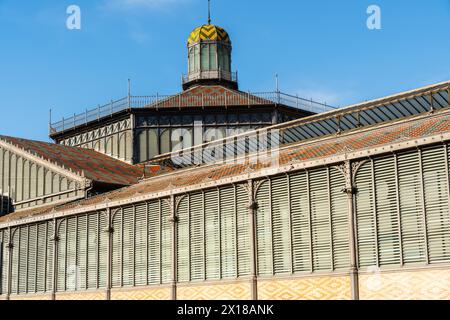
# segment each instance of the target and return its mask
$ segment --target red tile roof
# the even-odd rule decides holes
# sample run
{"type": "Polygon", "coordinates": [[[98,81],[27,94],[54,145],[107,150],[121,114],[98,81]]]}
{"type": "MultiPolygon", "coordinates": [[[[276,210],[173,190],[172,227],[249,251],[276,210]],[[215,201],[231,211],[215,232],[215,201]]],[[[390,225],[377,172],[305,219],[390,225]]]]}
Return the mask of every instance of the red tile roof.
{"type": "MultiPolygon", "coordinates": [[[[384,145],[413,140],[422,137],[434,135],[450,131],[450,111],[446,110],[433,115],[419,116],[413,119],[398,121],[386,125],[360,129],[334,137],[327,137],[313,141],[296,143],[281,150],[279,161],[281,166],[340,155],[350,152],[359,151],[370,148],[380,147],[384,145]]],[[[243,163],[239,164],[206,165],[196,168],[184,169],[167,174],[153,177],[138,184],[94,197],[59,206],[51,206],[44,209],[33,209],[16,212],[4,217],[0,218],[0,222],[9,221],[52,212],[57,212],[120,200],[124,200],[143,195],[166,191],[175,188],[191,187],[199,184],[231,177],[257,171],[269,166],[263,162],[254,164],[243,163]]]]}
{"type": "Polygon", "coordinates": [[[150,106],[153,108],[171,108],[175,107],[179,108],[194,107],[213,107],[236,106],[261,105],[273,105],[274,103],[269,100],[246,93],[241,91],[229,89],[222,86],[214,86],[196,86],[177,95],[172,96],[150,106]]]}
{"type": "Polygon", "coordinates": [[[47,161],[55,163],[60,167],[70,169],[74,172],[79,173],[83,172],[85,177],[90,180],[108,184],[125,185],[129,185],[137,183],[139,178],[143,176],[142,168],[137,167],[112,158],[92,150],[85,149],[54,144],[43,142],[5,136],[0,136],[0,139],[7,143],[17,147],[31,154],[42,158],[47,161]]]}

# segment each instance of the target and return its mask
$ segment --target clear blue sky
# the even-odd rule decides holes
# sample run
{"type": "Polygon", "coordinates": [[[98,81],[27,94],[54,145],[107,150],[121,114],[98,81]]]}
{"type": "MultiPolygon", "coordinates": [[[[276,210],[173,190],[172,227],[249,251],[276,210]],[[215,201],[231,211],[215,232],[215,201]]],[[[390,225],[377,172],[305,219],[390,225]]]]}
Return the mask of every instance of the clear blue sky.
{"type": "MultiPolygon", "coordinates": [[[[186,71],[187,57],[185,45],[189,32],[207,20],[206,0],[46,0],[32,1],[0,0],[0,134],[47,140],[48,109],[53,108],[55,118],[60,118],[126,95],[127,78],[133,79],[133,94],[170,94],[180,92],[180,74],[186,71]],[[66,8],[72,4],[78,5],[82,12],[82,30],[71,31],[66,28],[66,8]]],[[[274,90],[274,73],[279,73],[282,91],[342,106],[450,79],[450,0],[411,1],[403,0],[324,0],[310,1],[288,0],[213,0],[213,22],[227,29],[232,38],[234,50],[233,68],[239,71],[241,89],[255,91],[274,90]],[[382,12],[382,30],[371,31],[366,27],[367,7],[372,4],[380,5],[382,12]]]]}

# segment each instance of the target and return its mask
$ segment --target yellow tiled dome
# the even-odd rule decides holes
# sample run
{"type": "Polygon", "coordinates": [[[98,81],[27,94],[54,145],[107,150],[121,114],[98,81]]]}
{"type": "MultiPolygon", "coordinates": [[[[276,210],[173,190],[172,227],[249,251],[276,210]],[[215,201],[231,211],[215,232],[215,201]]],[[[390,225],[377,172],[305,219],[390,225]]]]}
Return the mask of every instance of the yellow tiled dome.
{"type": "Polygon", "coordinates": [[[197,28],[190,34],[188,41],[188,46],[202,41],[220,41],[228,43],[231,43],[230,37],[226,31],[222,28],[218,26],[212,25],[204,25],[197,28]]]}

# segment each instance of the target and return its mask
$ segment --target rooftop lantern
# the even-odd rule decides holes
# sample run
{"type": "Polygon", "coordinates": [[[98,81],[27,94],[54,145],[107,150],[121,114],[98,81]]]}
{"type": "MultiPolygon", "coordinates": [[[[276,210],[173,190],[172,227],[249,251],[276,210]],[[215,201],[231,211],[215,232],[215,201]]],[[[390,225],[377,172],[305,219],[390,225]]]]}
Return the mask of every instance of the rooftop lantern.
{"type": "Polygon", "coordinates": [[[183,89],[186,90],[196,85],[222,85],[234,89],[238,89],[237,72],[232,72],[231,65],[231,60],[232,44],[228,33],[221,27],[211,24],[210,1],[209,2],[208,24],[199,27],[192,31],[189,37],[187,46],[188,48],[188,74],[183,77],[183,89]]]}

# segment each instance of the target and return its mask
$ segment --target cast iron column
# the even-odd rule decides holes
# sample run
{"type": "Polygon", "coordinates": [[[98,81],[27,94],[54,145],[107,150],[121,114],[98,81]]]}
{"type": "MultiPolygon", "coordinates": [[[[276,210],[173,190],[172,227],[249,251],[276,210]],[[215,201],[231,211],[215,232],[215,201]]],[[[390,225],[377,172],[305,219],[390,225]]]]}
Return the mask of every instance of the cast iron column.
{"type": "Polygon", "coordinates": [[[354,196],[357,190],[354,184],[352,165],[350,161],[346,161],[344,165],[344,170],[346,181],[346,186],[344,191],[347,195],[348,215],[349,240],[350,256],[350,270],[351,290],[351,294],[352,300],[359,300],[359,279],[357,262],[357,258],[355,228],[355,207],[354,196]]]}
{"type": "Polygon", "coordinates": [[[250,237],[251,259],[251,296],[252,300],[258,300],[257,281],[257,257],[256,222],[256,211],[258,206],[255,200],[254,193],[254,186],[252,180],[248,180],[248,185],[247,187],[249,203],[248,210],[250,230],[250,237]]]}

